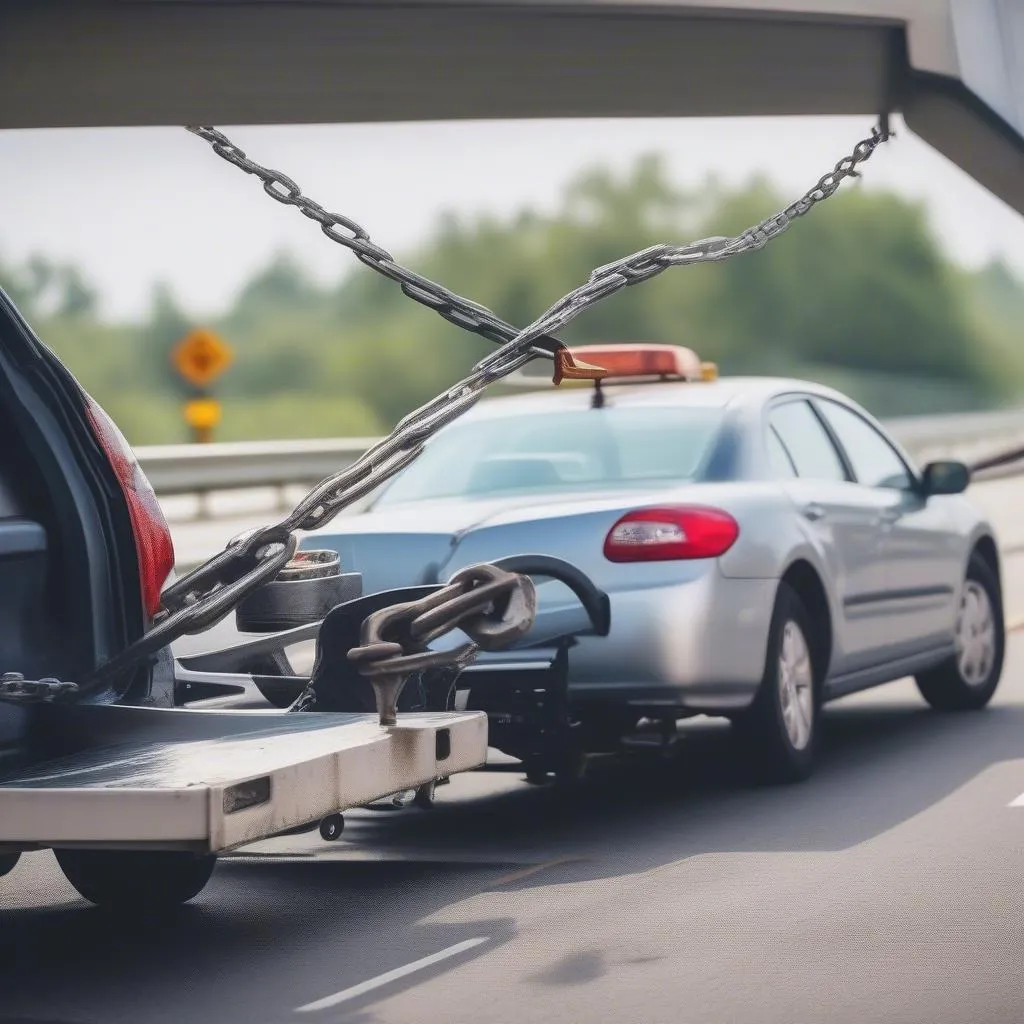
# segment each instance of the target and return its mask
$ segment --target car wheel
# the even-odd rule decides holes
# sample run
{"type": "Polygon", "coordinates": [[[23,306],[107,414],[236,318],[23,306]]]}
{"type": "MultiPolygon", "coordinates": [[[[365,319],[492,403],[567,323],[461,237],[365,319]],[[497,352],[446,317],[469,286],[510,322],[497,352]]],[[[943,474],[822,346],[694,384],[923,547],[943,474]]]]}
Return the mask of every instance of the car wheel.
{"type": "Polygon", "coordinates": [[[280,651],[254,659],[245,666],[245,671],[253,675],[255,687],[272,706],[283,710],[291,706],[302,691],[303,686],[297,686],[292,682],[276,682],[274,676],[293,676],[293,670],[290,662],[284,652],[280,651]]]}
{"type": "Polygon", "coordinates": [[[818,679],[810,644],[810,619],[803,604],[788,584],[780,583],[769,631],[764,674],[756,697],[748,711],[735,722],[739,735],[753,756],[758,777],[774,782],[796,782],[808,778],[813,771],[820,704],[818,693],[818,679]]]}
{"type": "Polygon", "coordinates": [[[1,878],[11,873],[19,862],[21,853],[12,853],[10,854],[0,854],[0,878],[1,878]]]}
{"type": "Polygon", "coordinates": [[[980,558],[972,555],[960,594],[954,633],[956,652],[942,664],[916,677],[917,686],[923,697],[933,708],[943,711],[979,710],[989,703],[999,683],[1004,658],[1005,640],[1002,603],[999,584],[991,568],[980,558]]]}
{"type": "Polygon", "coordinates": [[[68,880],[81,896],[98,906],[121,911],[165,911],[189,901],[201,891],[209,880],[216,862],[216,855],[200,856],[180,851],[134,851],[71,849],[54,850],[57,861],[68,880]]]}

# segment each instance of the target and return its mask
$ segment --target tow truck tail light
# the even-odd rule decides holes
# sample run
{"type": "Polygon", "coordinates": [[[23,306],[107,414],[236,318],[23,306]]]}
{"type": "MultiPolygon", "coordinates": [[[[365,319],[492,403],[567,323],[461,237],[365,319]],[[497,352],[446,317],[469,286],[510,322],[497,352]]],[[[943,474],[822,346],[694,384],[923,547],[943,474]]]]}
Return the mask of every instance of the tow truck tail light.
{"type": "Polygon", "coordinates": [[[126,440],[105,411],[91,399],[86,398],[88,415],[96,438],[106,454],[119,482],[128,507],[135,542],[143,603],[148,615],[154,616],[160,607],[162,589],[174,565],[173,543],[168,526],[153,489],[126,440]]]}
{"type": "Polygon", "coordinates": [[[604,556],[612,562],[633,562],[714,558],[724,554],[735,542],[739,534],[739,526],[733,517],[722,510],[699,506],[648,507],[632,511],[619,518],[604,541],[604,556]]]}

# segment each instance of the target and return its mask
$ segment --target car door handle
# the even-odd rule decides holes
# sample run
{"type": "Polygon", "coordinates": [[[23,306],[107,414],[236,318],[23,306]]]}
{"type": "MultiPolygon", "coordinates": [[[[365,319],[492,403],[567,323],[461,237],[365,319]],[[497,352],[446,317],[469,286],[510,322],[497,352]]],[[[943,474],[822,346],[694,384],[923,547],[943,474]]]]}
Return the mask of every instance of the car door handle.
{"type": "Polygon", "coordinates": [[[811,522],[815,522],[823,519],[826,515],[826,510],[822,505],[813,502],[803,506],[802,511],[803,516],[811,522]]]}
{"type": "Polygon", "coordinates": [[[875,525],[882,526],[891,525],[899,519],[901,514],[897,509],[886,509],[878,513],[875,518],[875,525]]]}

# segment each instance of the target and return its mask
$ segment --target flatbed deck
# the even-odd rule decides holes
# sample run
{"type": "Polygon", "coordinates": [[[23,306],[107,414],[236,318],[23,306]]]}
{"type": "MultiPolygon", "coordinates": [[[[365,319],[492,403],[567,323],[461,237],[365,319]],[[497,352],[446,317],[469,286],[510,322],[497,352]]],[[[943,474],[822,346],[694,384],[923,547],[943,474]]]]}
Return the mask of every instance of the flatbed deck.
{"type": "Polygon", "coordinates": [[[59,725],[73,751],[25,765],[0,777],[0,847],[90,847],[223,851],[269,837],[355,806],[484,764],[487,750],[487,718],[481,713],[403,714],[395,727],[382,727],[375,715],[114,707],[81,707],[65,712],[59,725]]]}

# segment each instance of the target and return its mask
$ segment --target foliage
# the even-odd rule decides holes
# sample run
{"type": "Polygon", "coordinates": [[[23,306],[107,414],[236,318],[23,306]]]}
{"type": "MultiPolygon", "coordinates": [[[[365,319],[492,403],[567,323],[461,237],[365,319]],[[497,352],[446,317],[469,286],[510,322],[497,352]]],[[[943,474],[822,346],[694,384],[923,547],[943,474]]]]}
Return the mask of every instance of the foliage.
{"type": "MultiPolygon", "coordinates": [[[[836,384],[882,415],[979,407],[1013,399],[1024,381],[1024,352],[1017,352],[1017,326],[1024,317],[1024,287],[1001,262],[971,274],[947,260],[929,229],[925,208],[895,195],[847,187],[762,250],[718,264],[671,270],[638,287],[626,289],[581,317],[564,332],[567,342],[640,340],[688,344],[729,372],[786,373],[836,384]]],[[[395,285],[359,267],[333,286],[318,287],[287,253],[280,253],[245,285],[221,317],[198,325],[165,285],[156,286],[144,324],[114,324],[99,318],[97,297],[81,270],[37,257],[18,267],[0,265],[0,284],[136,445],[184,440],[179,404],[188,391],[169,370],[169,350],[190,327],[205,326],[220,332],[235,350],[235,363],[217,388],[226,409],[218,439],[375,434],[453,381],[491,347],[403,297],[395,285]]],[[[569,182],[554,213],[525,209],[510,217],[442,215],[428,241],[405,258],[415,269],[523,326],[593,269],[655,242],[736,233],[784,205],[784,199],[762,178],[728,190],[712,179],[696,190],[677,189],[657,156],[646,156],[621,179],[598,167],[569,182]]]]}

